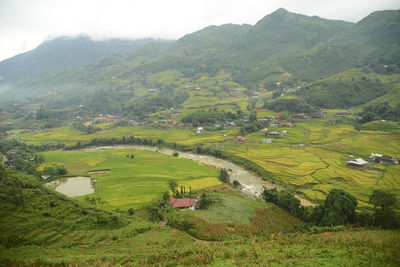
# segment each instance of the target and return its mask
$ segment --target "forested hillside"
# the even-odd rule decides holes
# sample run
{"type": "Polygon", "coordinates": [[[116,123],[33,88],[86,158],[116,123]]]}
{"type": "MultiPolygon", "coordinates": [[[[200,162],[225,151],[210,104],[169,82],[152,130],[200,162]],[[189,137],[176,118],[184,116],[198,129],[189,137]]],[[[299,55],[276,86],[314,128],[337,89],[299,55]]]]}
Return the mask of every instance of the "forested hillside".
{"type": "Polygon", "coordinates": [[[214,95],[221,90],[227,92],[239,87],[245,87],[248,95],[259,90],[280,92],[291,87],[305,87],[296,95],[315,107],[344,108],[361,105],[378,98],[384,99],[385,94],[393,91],[393,85],[389,85],[384,76],[395,74],[399,72],[400,11],[381,11],[373,13],[357,23],[331,20],[291,13],[281,8],[263,18],[253,26],[229,24],[218,26],[210,26],[196,32],[188,34],[176,41],[166,42],[147,39],[135,41],[114,40],[97,42],[82,36],[76,39],[60,38],[45,42],[36,49],[0,63],[0,73],[3,78],[0,84],[0,94],[3,101],[31,96],[33,102],[45,102],[50,107],[66,107],[79,99],[80,104],[92,107],[92,103],[104,103],[90,112],[126,112],[133,115],[139,111],[141,103],[157,103],[157,97],[166,98],[165,109],[180,105],[187,97],[187,86],[202,87],[214,95]],[[217,77],[222,72],[227,77],[220,81],[217,77]],[[150,89],[158,89],[152,95],[145,93],[150,89]]]}

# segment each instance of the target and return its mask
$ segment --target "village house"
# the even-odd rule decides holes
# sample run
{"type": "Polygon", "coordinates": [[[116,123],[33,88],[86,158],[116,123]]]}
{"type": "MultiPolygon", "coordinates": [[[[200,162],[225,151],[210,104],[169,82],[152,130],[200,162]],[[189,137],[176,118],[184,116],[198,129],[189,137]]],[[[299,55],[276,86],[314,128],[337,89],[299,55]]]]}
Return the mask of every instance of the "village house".
{"type": "Polygon", "coordinates": [[[303,113],[298,113],[300,114],[297,114],[296,113],[295,118],[300,119],[309,120],[310,118],[311,117],[303,113]]]}
{"type": "Polygon", "coordinates": [[[199,205],[197,200],[196,199],[186,198],[182,198],[178,199],[173,197],[169,197],[169,199],[168,204],[172,206],[172,207],[180,210],[187,209],[193,210],[195,209],[199,209],[199,205]]]}
{"type": "Polygon", "coordinates": [[[171,125],[167,123],[162,123],[160,126],[165,129],[167,129],[171,127],[171,125]]]}
{"type": "Polygon", "coordinates": [[[390,156],[383,155],[379,160],[380,162],[389,163],[395,164],[399,164],[399,160],[394,158],[390,156]]]}
{"type": "Polygon", "coordinates": [[[269,144],[272,143],[272,139],[263,139],[262,138],[261,143],[265,144],[269,144]]]}
{"type": "Polygon", "coordinates": [[[312,117],[315,118],[326,118],[327,116],[328,115],[324,112],[322,111],[318,111],[313,113],[312,112],[312,117]]]}
{"type": "Polygon", "coordinates": [[[286,123],[282,123],[281,122],[280,127],[287,128],[292,128],[296,127],[296,124],[294,123],[288,122],[284,122],[286,123]]]}
{"type": "Polygon", "coordinates": [[[270,131],[272,132],[268,132],[265,134],[269,137],[271,137],[278,138],[282,136],[282,133],[277,131],[270,131]]]}
{"type": "Polygon", "coordinates": [[[347,161],[347,165],[352,167],[356,167],[361,168],[368,163],[368,162],[361,158],[356,158],[358,159],[354,160],[347,161]]]}
{"type": "Polygon", "coordinates": [[[241,136],[236,136],[236,140],[240,142],[244,142],[245,140],[245,138],[241,136]]]}
{"type": "Polygon", "coordinates": [[[372,153],[371,153],[369,157],[374,161],[380,163],[386,163],[395,164],[399,164],[399,159],[394,158],[390,156],[380,154],[372,153]]]}

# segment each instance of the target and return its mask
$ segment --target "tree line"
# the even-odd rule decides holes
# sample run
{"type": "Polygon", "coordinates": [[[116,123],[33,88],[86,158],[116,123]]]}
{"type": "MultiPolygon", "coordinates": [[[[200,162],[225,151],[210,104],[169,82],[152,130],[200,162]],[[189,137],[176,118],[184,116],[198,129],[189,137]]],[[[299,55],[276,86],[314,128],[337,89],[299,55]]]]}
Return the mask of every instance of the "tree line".
{"type": "Polygon", "coordinates": [[[364,107],[362,112],[358,114],[361,118],[360,119],[360,123],[364,124],[370,121],[378,120],[382,120],[382,119],[386,120],[399,121],[400,119],[400,103],[399,105],[398,103],[396,107],[392,107],[386,102],[382,102],[378,103],[375,103],[364,107]]]}
{"type": "Polygon", "coordinates": [[[368,227],[372,226],[384,228],[398,228],[400,225],[400,220],[399,215],[395,212],[394,208],[396,201],[395,195],[383,190],[374,190],[369,199],[370,204],[374,205],[374,213],[358,212],[356,210],[358,202],[355,197],[341,189],[332,189],[327,196],[323,204],[315,207],[301,205],[300,200],[295,197],[291,192],[285,190],[279,191],[275,189],[268,189],[264,188],[262,195],[263,199],[267,202],[271,202],[293,215],[301,219],[307,223],[306,227],[315,226],[333,226],[349,224],[362,227],[368,227]]]}

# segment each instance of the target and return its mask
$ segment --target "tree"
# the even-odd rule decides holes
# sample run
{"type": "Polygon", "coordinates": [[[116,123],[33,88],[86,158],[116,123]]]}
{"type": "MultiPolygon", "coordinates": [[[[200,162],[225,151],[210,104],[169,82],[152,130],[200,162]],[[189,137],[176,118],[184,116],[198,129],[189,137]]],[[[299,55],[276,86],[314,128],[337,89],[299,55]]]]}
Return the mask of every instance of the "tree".
{"type": "Polygon", "coordinates": [[[357,205],[357,200],[350,194],[340,189],[332,189],[325,200],[323,207],[323,215],[322,219],[319,223],[319,225],[324,226],[328,226],[343,225],[348,222],[355,223],[355,209],[357,205]]]}
{"type": "Polygon", "coordinates": [[[219,180],[225,183],[229,183],[229,175],[226,169],[225,168],[221,168],[223,169],[220,169],[219,180]]]}
{"type": "Polygon", "coordinates": [[[179,155],[179,153],[178,152],[174,152],[173,155],[174,157],[178,157],[179,155]]]}
{"type": "Polygon", "coordinates": [[[134,209],[133,208],[129,208],[128,211],[128,213],[131,217],[134,213],[134,209]]]}
{"type": "Polygon", "coordinates": [[[381,211],[385,211],[385,209],[390,207],[395,204],[396,200],[395,195],[390,193],[386,191],[381,190],[377,189],[379,190],[374,190],[372,194],[369,199],[369,202],[374,205],[374,209],[380,209],[381,211]]]}
{"type": "Polygon", "coordinates": [[[175,182],[177,181],[172,179],[168,181],[168,184],[170,189],[173,193],[174,195],[177,190],[176,189],[178,186],[177,182],[175,182]]]}
{"type": "Polygon", "coordinates": [[[251,123],[256,121],[257,119],[257,117],[256,112],[252,112],[249,117],[249,120],[251,123]]]}
{"type": "Polygon", "coordinates": [[[134,154],[131,154],[130,158],[133,159],[134,159],[134,154]]]}
{"type": "Polygon", "coordinates": [[[59,175],[63,175],[67,174],[67,171],[65,167],[63,166],[58,166],[57,169],[57,174],[59,175]]]}
{"type": "Polygon", "coordinates": [[[282,190],[284,191],[279,192],[278,197],[278,206],[287,211],[293,215],[297,217],[302,217],[302,212],[300,200],[293,195],[295,194],[293,194],[288,191],[282,190]]]}
{"type": "Polygon", "coordinates": [[[275,204],[279,203],[278,202],[278,192],[276,188],[270,189],[268,189],[264,187],[262,195],[265,201],[267,202],[271,202],[275,204]]]}
{"type": "Polygon", "coordinates": [[[372,195],[370,197],[369,202],[374,205],[374,225],[384,228],[395,228],[399,226],[399,221],[398,217],[392,208],[396,202],[396,198],[395,195],[383,190],[377,190],[373,191],[372,195]]]}
{"type": "Polygon", "coordinates": [[[212,203],[212,201],[209,197],[205,192],[203,192],[200,198],[199,203],[199,208],[202,209],[208,208],[206,207],[212,203]]]}

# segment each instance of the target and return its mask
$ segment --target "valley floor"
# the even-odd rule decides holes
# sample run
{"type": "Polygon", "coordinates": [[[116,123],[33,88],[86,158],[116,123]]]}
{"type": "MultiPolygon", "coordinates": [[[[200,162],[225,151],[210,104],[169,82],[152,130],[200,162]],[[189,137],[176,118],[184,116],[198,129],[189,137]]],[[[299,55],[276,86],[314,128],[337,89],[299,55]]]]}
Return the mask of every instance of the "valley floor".
{"type": "Polygon", "coordinates": [[[328,192],[333,188],[339,188],[349,192],[357,198],[361,207],[368,207],[368,198],[374,189],[391,189],[396,195],[400,197],[400,165],[370,163],[364,168],[360,169],[348,167],[346,161],[361,157],[369,161],[369,153],[378,153],[400,158],[400,128],[398,124],[390,122],[372,122],[367,124],[359,131],[355,130],[353,126],[346,124],[328,125],[328,119],[308,121],[299,121],[295,128],[277,128],[271,130],[287,131],[286,135],[273,140],[271,144],[264,144],[260,141],[266,138],[264,132],[256,132],[244,136],[245,142],[237,142],[236,137],[239,133],[239,127],[228,128],[220,131],[205,131],[200,134],[191,129],[161,129],[157,127],[116,127],[109,125],[102,130],[91,134],[85,134],[73,128],[65,127],[31,133],[24,133],[11,137],[34,145],[53,143],[63,143],[67,145],[74,145],[79,141],[84,143],[95,138],[120,138],[124,136],[132,136],[154,140],[161,139],[169,143],[174,143],[193,148],[197,146],[221,150],[229,155],[241,157],[255,163],[265,171],[262,178],[286,188],[294,190],[299,194],[312,201],[317,203],[324,199],[328,192]]]}

